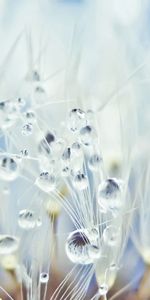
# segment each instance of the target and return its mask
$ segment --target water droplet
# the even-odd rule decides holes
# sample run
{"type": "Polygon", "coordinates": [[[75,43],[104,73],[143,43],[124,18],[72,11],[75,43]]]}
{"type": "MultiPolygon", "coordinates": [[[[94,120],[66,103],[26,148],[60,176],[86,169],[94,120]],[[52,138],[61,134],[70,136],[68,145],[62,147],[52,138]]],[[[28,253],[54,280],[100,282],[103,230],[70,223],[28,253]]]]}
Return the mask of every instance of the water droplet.
{"type": "Polygon", "coordinates": [[[26,157],[30,154],[28,154],[28,150],[27,149],[23,149],[22,151],[21,149],[21,155],[22,157],[26,157]]]}
{"type": "Polygon", "coordinates": [[[62,155],[62,160],[66,162],[66,161],[70,161],[71,155],[71,148],[67,147],[69,148],[66,148],[62,155]]]}
{"type": "Polygon", "coordinates": [[[80,109],[72,109],[69,115],[69,129],[74,132],[79,130],[86,125],[86,116],[84,111],[80,109]]]}
{"type": "Polygon", "coordinates": [[[117,243],[119,243],[121,236],[120,234],[121,232],[120,228],[112,225],[110,225],[106,227],[103,232],[103,237],[105,244],[109,245],[107,246],[112,246],[112,247],[117,245],[117,243]]]}
{"type": "Polygon", "coordinates": [[[97,154],[95,154],[91,156],[89,160],[89,167],[92,171],[96,171],[99,170],[102,160],[101,156],[97,154]]]}
{"type": "Polygon", "coordinates": [[[94,260],[100,258],[101,254],[101,250],[99,246],[100,245],[92,244],[91,244],[89,248],[89,255],[92,260],[94,260]]]}
{"type": "Polygon", "coordinates": [[[37,221],[38,223],[37,217],[34,211],[29,210],[25,209],[26,210],[22,210],[19,212],[18,223],[21,228],[25,229],[29,230],[27,229],[32,229],[36,227],[37,225],[37,221]]]}
{"type": "Polygon", "coordinates": [[[96,241],[99,237],[99,231],[97,227],[93,227],[90,229],[88,229],[89,236],[91,241],[96,241]]]}
{"type": "Polygon", "coordinates": [[[89,146],[93,144],[95,139],[96,139],[97,136],[95,128],[89,125],[86,126],[82,128],[81,127],[80,133],[80,137],[81,141],[85,146],[89,146]]]}
{"type": "Polygon", "coordinates": [[[32,80],[35,81],[40,81],[40,75],[39,74],[35,69],[32,74],[32,80]]]}
{"type": "Polygon", "coordinates": [[[7,181],[11,181],[16,179],[18,175],[19,169],[18,170],[18,165],[15,159],[10,157],[8,157],[0,156],[0,178],[7,181]]]}
{"type": "Polygon", "coordinates": [[[28,123],[24,125],[23,124],[22,131],[22,135],[27,136],[31,135],[33,131],[33,127],[32,123],[28,123]]]}
{"type": "Polygon", "coordinates": [[[108,285],[106,285],[105,283],[101,285],[100,286],[98,291],[100,296],[106,295],[108,292],[108,285]]]}
{"type": "Polygon", "coordinates": [[[17,106],[15,102],[16,101],[5,100],[7,101],[1,101],[0,104],[0,126],[2,129],[6,129],[9,128],[15,124],[18,117],[18,113],[19,111],[17,106]]]}
{"type": "Polygon", "coordinates": [[[54,190],[56,186],[56,178],[53,174],[49,174],[49,172],[42,172],[38,178],[37,178],[35,183],[39,188],[45,192],[49,192],[54,190]]]}
{"type": "Polygon", "coordinates": [[[90,258],[89,253],[90,241],[87,235],[85,230],[78,230],[71,232],[68,237],[66,243],[66,253],[68,257],[73,263],[84,264],[84,265],[92,263],[94,261],[90,258]]]}
{"type": "Polygon", "coordinates": [[[25,106],[26,104],[26,103],[25,99],[19,97],[17,100],[17,101],[19,108],[21,108],[25,106]]]}
{"type": "Polygon", "coordinates": [[[78,175],[77,173],[73,180],[73,183],[76,189],[77,188],[79,190],[83,190],[87,188],[88,187],[88,183],[87,176],[82,173],[79,172],[78,175]]]}
{"type": "Polygon", "coordinates": [[[10,254],[18,249],[19,243],[18,239],[16,237],[7,235],[0,235],[0,255],[9,254],[10,254]]]}
{"type": "Polygon", "coordinates": [[[36,121],[36,116],[34,111],[27,111],[25,114],[25,116],[28,121],[28,122],[35,123],[36,121]]]}
{"type": "Polygon", "coordinates": [[[47,283],[49,279],[49,274],[48,273],[42,272],[40,275],[40,282],[43,283],[47,283]]]}
{"type": "Polygon", "coordinates": [[[122,197],[121,193],[122,191],[120,185],[120,181],[117,181],[117,179],[115,179],[111,178],[113,179],[108,179],[104,181],[99,185],[98,190],[98,202],[100,205],[102,207],[107,210],[109,209],[111,210],[115,209],[114,210],[118,209],[122,206],[121,195],[122,197]]]}
{"type": "Polygon", "coordinates": [[[69,176],[70,174],[70,168],[66,166],[66,168],[65,166],[62,170],[62,176],[65,177],[69,176]]]}

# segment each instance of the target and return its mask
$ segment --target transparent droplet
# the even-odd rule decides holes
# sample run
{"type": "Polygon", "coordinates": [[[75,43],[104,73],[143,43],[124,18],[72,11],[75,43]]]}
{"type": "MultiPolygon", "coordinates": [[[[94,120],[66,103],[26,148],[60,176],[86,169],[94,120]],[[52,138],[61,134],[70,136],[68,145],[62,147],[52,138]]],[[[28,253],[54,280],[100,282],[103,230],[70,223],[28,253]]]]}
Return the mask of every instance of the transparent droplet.
{"type": "Polygon", "coordinates": [[[71,232],[68,237],[66,243],[66,253],[68,257],[73,263],[84,264],[84,265],[92,263],[94,261],[90,258],[89,253],[90,241],[86,234],[85,230],[78,230],[71,232]]]}
{"type": "Polygon", "coordinates": [[[99,290],[98,291],[100,296],[106,295],[108,292],[108,285],[104,283],[105,284],[100,285],[99,290]]]}
{"type": "Polygon", "coordinates": [[[84,126],[86,127],[81,128],[80,133],[80,137],[81,141],[85,146],[89,146],[93,144],[94,144],[94,142],[97,136],[95,128],[89,125],[84,126]]]}
{"type": "Polygon", "coordinates": [[[95,244],[91,244],[89,247],[89,255],[92,260],[94,260],[100,258],[101,254],[101,250],[99,246],[100,245],[95,244]]]}
{"type": "Polygon", "coordinates": [[[37,218],[35,212],[30,210],[24,209],[26,210],[22,210],[19,212],[18,223],[21,228],[25,229],[29,230],[27,229],[32,229],[36,227],[37,223],[37,218]]]}
{"type": "Polygon", "coordinates": [[[0,178],[7,181],[12,181],[16,179],[18,175],[19,170],[18,165],[15,159],[10,157],[0,156],[0,178]]]}
{"type": "Polygon", "coordinates": [[[78,173],[73,179],[73,181],[74,187],[78,189],[79,190],[83,190],[87,188],[88,186],[88,182],[87,177],[86,175],[82,173],[78,173]]]}
{"type": "Polygon", "coordinates": [[[54,190],[56,187],[56,177],[52,174],[47,173],[49,172],[42,172],[38,178],[37,178],[35,183],[39,188],[45,192],[49,192],[54,190]]]}
{"type": "Polygon", "coordinates": [[[45,272],[42,272],[40,275],[40,282],[43,283],[47,283],[49,280],[49,274],[45,272]]]}
{"type": "Polygon", "coordinates": [[[23,124],[22,131],[22,135],[27,136],[31,135],[33,131],[33,127],[32,123],[28,123],[24,125],[23,124]]]}
{"type": "Polygon", "coordinates": [[[94,242],[95,241],[99,238],[99,231],[97,227],[93,227],[90,229],[88,229],[88,232],[90,240],[94,242]]]}
{"type": "Polygon", "coordinates": [[[56,139],[51,143],[51,147],[53,155],[57,157],[62,155],[65,150],[66,144],[65,140],[61,138],[57,139],[56,139]]]}
{"type": "Polygon", "coordinates": [[[35,69],[32,74],[32,76],[31,76],[33,81],[40,81],[40,75],[39,74],[35,69]]]}
{"type": "Polygon", "coordinates": [[[15,124],[18,117],[19,108],[17,106],[15,101],[5,100],[7,101],[1,101],[0,104],[0,126],[2,129],[6,129],[9,128],[15,124]]]}
{"type": "Polygon", "coordinates": [[[62,160],[66,162],[66,161],[70,161],[71,157],[71,148],[67,147],[69,148],[66,148],[62,155],[62,160]]]}
{"type": "Polygon", "coordinates": [[[7,235],[0,235],[0,255],[9,254],[13,253],[14,252],[18,249],[19,243],[18,239],[16,237],[7,235]]]}
{"type": "Polygon", "coordinates": [[[112,246],[112,247],[117,245],[120,241],[121,236],[120,235],[121,232],[119,227],[113,226],[114,225],[110,225],[106,227],[103,232],[103,239],[106,245],[107,244],[108,246],[112,246]]]}
{"type": "Polygon", "coordinates": [[[36,122],[36,116],[34,111],[27,111],[25,114],[25,116],[29,123],[30,121],[32,124],[36,122]]]}
{"type": "Polygon", "coordinates": [[[21,156],[24,157],[28,157],[29,154],[27,149],[23,149],[22,151],[21,149],[21,156]]]}
{"type": "Polygon", "coordinates": [[[118,180],[116,179],[111,178],[113,179],[108,179],[102,182],[101,183],[98,188],[98,202],[105,210],[110,209],[112,210],[119,209],[122,205],[121,197],[122,195],[121,191],[122,192],[120,184],[120,181],[116,181],[118,180]]]}
{"type": "Polygon", "coordinates": [[[71,149],[72,155],[77,157],[81,156],[83,152],[82,151],[82,145],[80,143],[76,142],[75,141],[72,145],[71,149]]]}
{"type": "Polygon", "coordinates": [[[17,100],[17,101],[19,108],[23,108],[26,104],[26,103],[25,99],[19,97],[17,100]]]}
{"type": "Polygon", "coordinates": [[[89,159],[89,167],[92,171],[96,171],[99,170],[102,160],[101,156],[97,154],[92,155],[89,159]]]}
{"type": "Polygon", "coordinates": [[[86,115],[84,111],[80,109],[72,109],[69,115],[69,129],[74,132],[79,130],[86,125],[86,115]]]}
{"type": "Polygon", "coordinates": [[[70,168],[67,166],[63,168],[62,171],[62,176],[65,177],[66,177],[70,175],[70,168]]]}

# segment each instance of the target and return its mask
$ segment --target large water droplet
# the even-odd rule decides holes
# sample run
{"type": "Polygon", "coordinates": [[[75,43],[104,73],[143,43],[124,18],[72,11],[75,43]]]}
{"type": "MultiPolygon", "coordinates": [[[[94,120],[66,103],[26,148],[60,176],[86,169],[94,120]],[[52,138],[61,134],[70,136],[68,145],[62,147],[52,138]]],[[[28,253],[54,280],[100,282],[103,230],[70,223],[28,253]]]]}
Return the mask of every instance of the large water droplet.
{"type": "Polygon", "coordinates": [[[7,181],[11,181],[16,179],[18,175],[18,171],[19,171],[18,165],[15,159],[10,157],[4,156],[0,156],[0,178],[7,181]]]}
{"type": "Polygon", "coordinates": [[[49,192],[54,190],[56,187],[56,178],[53,174],[49,174],[49,172],[42,172],[38,178],[37,178],[35,183],[39,188],[45,192],[49,192]]]}
{"type": "Polygon", "coordinates": [[[87,235],[85,230],[78,230],[71,232],[68,237],[66,243],[66,252],[68,257],[73,263],[84,264],[84,265],[92,263],[94,261],[90,258],[89,253],[90,241],[87,235]]]}
{"type": "Polygon", "coordinates": [[[108,179],[104,181],[99,185],[98,190],[98,202],[100,206],[107,210],[108,209],[114,210],[118,209],[122,206],[121,195],[122,197],[122,192],[120,184],[120,181],[117,181],[117,179],[115,179],[111,178],[113,179],[108,179]]]}
{"type": "Polygon", "coordinates": [[[37,225],[38,227],[38,219],[34,211],[29,210],[25,209],[26,210],[21,210],[19,213],[18,222],[19,226],[24,229],[32,229],[36,227],[37,225]]]}
{"type": "Polygon", "coordinates": [[[69,129],[74,132],[79,130],[86,125],[86,116],[84,111],[80,109],[72,109],[69,115],[69,129]]]}
{"type": "Polygon", "coordinates": [[[78,172],[80,173],[76,174],[73,180],[74,187],[78,189],[79,190],[83,190],[87,188],[88,187],[88,183],[87,176],[85,174],[78,172]]]}
{"type": "Polygon", "coordinates": [[[18,249],[19,243],[18,239],[16,237],[7,235],[0,235],[0,255],[9,254],[10,254],[18,249]]]}

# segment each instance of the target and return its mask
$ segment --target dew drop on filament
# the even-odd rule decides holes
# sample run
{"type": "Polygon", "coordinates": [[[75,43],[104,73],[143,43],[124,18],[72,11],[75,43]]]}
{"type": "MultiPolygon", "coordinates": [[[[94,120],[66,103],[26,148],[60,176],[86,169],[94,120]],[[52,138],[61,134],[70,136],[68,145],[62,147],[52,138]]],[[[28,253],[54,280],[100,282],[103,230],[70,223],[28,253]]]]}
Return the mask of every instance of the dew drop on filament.
{"type": "Polygon", "coordinates": [[[74,263],[82,264],[84,265],[89,264],[93,262],[93,260],[89,255],[90,241],[87,235],[85,230],[80,230],[77,230],[70,233],[67,239],[66,244],[66,253],[69,259],[74,263]]]}
{"type": "Polygon", "coordinates": [[[19,226],[24,229],[32,229],[36,227],[37,225],[38,227],[38,220],[34,212],[34,211],[29,210],[25,209],[26,210],[21,210],[19,213],[18,222],[19,226]]]}
{"type": "Polygon", "coordinates": [[[78,131],[83,127],[85,126],[87,121],[86,120],[86,115],[84,111],[80,109],[73,109],[70,111],[69,118],[69,129],[74,132],[78,131]]]}
{"type": "Polygon", "coordinates": [[[54,190],[55,190],[56,186],[56,178],[53,174],[49,174],[49,172],[42,172],[38,178],[37,178],[35,183],[42,191],[46,192],[50,192],[54,190]]]}
{"type": "Polygon", "coordinates": [[[88,187],[88,183],[87,176],[85,174],[78,172],[80,173],[77,173],[74,177],[73,181],[74,187],[78,189],[79,190],[84,190],[88,187]]]}
{"type": "Polygon", "coordinates": [[[107,209],[112,210],[119,209],[122,205],[121,197],[122,195],[122,190],[120,185],[120,181],[116,180],[118,179],[111,178],[101,182],[101,183],[98,188],[98,202],[100,206],[107,210],[107,209]]]}
{"type": "Polygon", "coordinates": [[[24,136],[28,136],[32,134],[33,132],[33,127],[32,123],[28,123],[24,125],[23,124],[22,131],[22,135],[24,136]]]}
{"type": "Polygon", "coordinates": [[[120,227],[112,226],[114,225],[110,225],[106,227],[103,232],[103,239],[106,245],[111,246],[112,246],[112,247],[117,245],[119,243],[121,236],[120,237],[121,230],[120,232],[120,227]]]}
{"type": "Polygon", "coordinates": [[[8,156],[0,156],[0,178],[6,181],[12,181],[16,179],[18,175],[19,170],[18,165],[15,159],[8,156]]]}
{"type": "Polygon", "coordinates": [[[0,255],[9,254],[13,253],[14,252],[18,249],[19,243],[18,239],[16,237],[7,235],[0,235],[0,255]]]}
{"type": "Polygon", "coordinates": [[[49,274],[45,272],[42,272],[40,275],[40,282],[43,283],[47,283],[49,279],[49,274]]]}

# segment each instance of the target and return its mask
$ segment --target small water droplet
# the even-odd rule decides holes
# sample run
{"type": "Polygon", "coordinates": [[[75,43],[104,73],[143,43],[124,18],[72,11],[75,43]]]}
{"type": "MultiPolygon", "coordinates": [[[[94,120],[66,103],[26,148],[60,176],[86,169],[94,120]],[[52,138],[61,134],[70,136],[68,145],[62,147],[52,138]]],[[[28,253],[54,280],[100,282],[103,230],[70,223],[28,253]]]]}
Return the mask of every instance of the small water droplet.
{"type": "Polygon", "coordinates": [[[29,123],[30,121],[32,124],[36,122],[36,116],[34,111],[27,111],[25,114],[25,116],[29,123]]]}
{"type": "Polygon", "coordinates": [[[16,179],[18,175],[19,170],[18,165],[15,159],[8,156],[9,157],[5,156],[0,156],[0,178],[7,181],[11,181],[16,179]]]}
{"type": "Polygon", "coordinates": [[[89,159],[89,167],[92,171],[96,171],[99,170],[102,160],[101,156],[97,154],[92,155],[89,159]]]}
{"type": "Polygon", "coordinates": [[[104,296],[105,295],[108,293],[108,285],[106,285],[105,283],[101,285],[100,286],[98,291],[100,296],[104,296]]]}
{"type": "Polygon", "coordinates": [[[86,127],[81,128],[80,133],[80,137],[81,141],[85,146],[89,146],[93,144],[97,136],[95,128],[89,125],[84,126],[86,127]]]}
{"type": "Polygon", "coordinates": [[[73,180],[73,183],[76,189],[77,188],[79,190],[83,190],[87,188],[88,187],[88,183],[87,176],[85,174],[78,172],[80,173],[76,174],[73,180]]]}
{"type": "Polygon", "coordinates": [[[32,229],[36,227],[37,225],[37,217],[34,211],[29,210],[25,209],[26,210],[22,210],[19,212],[18,223],[21,228],[25,229],[29,230],[27,229],[32,229]]]}
{"type": "Polygon", "coordinates": [[[69,129],[74,132],[79,130],[86,125],[86,116],[84,111],[80,109],[72,109],[69,115],[69,129]]]}
{"type": "Polygon", "coordinates": [[[38,178],[37,178],[35,183],[39,188],[45,192],[49,192],[54,190],[56,187],[56,178],[53,174],[49,174],[49,172],[42,172],[38,178]]]}
{"type": "Polygon", "coordinates": [[[22,135],[27,136],[31,135],[33,131],[33,127],[32,123],[28,123],[24,125],[23,124],[22,131],[22,135]]]}
{"type": "Polygon", "coordinates": [[[121,197],[122,195],[122,191],[120,187],[120,181],[117,181],[117,179],[111,178],[101,182],[101,183],[98,188],[98,202],[100,206],[107,210],[109,209],[111,210],[115,209],[113,210],[119,209],[122,205],[121,197]]]}
{"type": "Polygon", "coordinates": [[[99,246],[100,245],[92,244],[91,244],[89,248],[89,255],[92,260],[94,260],[100,258],[101,254],[101,250],[99,246]]]}
{"type": "Polygon", "coordinates": [[[29,154],[27,149],[22,149],[24,150],[20,150],[22,151],[20,152],[22,157],[27,157],[29,154]]]}
{"type": "Polygon", "coordinates": [[[120,240],[121,237],[120,232],[121,234],[120,228],[112,225],[110,225],[106,227],[103,232],[103,237],[105,244],[109,245],[107,246],[112,246],[112,247],[117,245],[117,244],[120,240]]]}
{"type": "Polygon", "coordinates": [[[49,280],[49,274],[45,272],[42,272],[40,275],[40,282],[43,283],[47,283],[49,280]]]}

